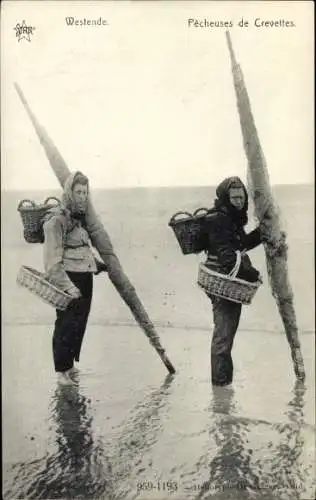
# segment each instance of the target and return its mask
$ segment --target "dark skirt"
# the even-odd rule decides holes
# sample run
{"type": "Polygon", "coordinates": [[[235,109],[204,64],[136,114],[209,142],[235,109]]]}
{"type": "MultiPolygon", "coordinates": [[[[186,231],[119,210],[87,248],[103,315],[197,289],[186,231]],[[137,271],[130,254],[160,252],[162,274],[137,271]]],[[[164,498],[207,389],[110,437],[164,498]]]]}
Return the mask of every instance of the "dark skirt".
{"type": "Polygon", "coordinates": [[[73,367],[74,360],[79,361],[81,348],[84,335],[90,310],[93,290],[93,274],[89,272],[67,272],[69,277],[76,287],[80,290],[82,297],[72,301],[65,311],[56,310],[56,318],[53,339],[53,355],[55,370],[57,372],[62,372],[68,370],[73,367]]]}
{"type": "Polygon", "coordinates": [[[213,306],[213,317],[214,327],[211,348],[211,366],[212,384],[222,386],[232,383],[233,378],[233,363],[231,353],[236,332],[238,327],[241,314],[242,306],[241,304],[232,302],[221,298],[209,295],[213,306]]]}

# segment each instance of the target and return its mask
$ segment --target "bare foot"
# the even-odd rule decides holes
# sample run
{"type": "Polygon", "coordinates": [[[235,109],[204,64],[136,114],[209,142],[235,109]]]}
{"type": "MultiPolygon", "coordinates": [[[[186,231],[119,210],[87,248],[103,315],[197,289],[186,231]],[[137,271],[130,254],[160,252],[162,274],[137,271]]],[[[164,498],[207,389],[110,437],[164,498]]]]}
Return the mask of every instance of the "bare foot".
{"type": "Polygon", "coordinates": [[[75,385],[74,381],[70,378],[69,373],[69,371],[65,371],[67,372],[58,372],[57,375],[58,378],[57,379],[59,384],[63,386],[73,386],[75,385]]]}
{"type": "Polygon", "coordinates": [[[74,366],[68,370],[69,375],[71,376],[79,374],[80,371],[79,370],[76,366],[72,365],[74,366]]]}

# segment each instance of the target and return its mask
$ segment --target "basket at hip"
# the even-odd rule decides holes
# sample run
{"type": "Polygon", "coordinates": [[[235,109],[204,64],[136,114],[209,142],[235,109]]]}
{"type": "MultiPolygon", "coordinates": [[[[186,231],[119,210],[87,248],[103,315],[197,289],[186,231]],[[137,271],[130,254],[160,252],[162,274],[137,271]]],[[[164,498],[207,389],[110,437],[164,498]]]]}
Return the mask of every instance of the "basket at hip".
{"type": "Polygon", "coordinates": [[[260,280],[254,283],[243,280],[236,277],[238,273],[241,263],[241,254],[238,250],[236,253],[236,262],[234,267],[230,273],[226,275],[209,269],[203,264],[199,264],[198,281],[199,286],[208,294],[217,296],[225,299],[231,301],[244,304],[250,304],[260,285],[260,280]]]}
{"type": "Polygon", "coordinates": [[[43,301],[57,309],[65,310],[74,298],[61,290],[47,280],[44,274],[28,266],[22,266],[17,277],[17,284],[39,297],[43,301]]]}

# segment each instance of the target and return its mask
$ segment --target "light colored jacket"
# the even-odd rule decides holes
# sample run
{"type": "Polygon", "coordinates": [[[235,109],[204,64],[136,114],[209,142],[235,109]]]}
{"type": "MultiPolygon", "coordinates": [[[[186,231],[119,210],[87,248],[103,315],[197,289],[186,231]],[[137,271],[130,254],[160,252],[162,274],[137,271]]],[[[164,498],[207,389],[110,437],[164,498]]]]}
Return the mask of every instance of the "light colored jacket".
{"type": "Polygon", "coordinates": [[[97,268],[95,258],[91,248],[88,233],[79,220],[71,219],[71,225],[69,228],[69,220],[61,213],[52,216],[49,220],[44,223],[43,227],[45,239],[44,244],[44,267],[47,278],[59,288],[64,291],[72,289],[74,285],[68,276],[66,271],[75,272],[96,272],[97,268]]]}

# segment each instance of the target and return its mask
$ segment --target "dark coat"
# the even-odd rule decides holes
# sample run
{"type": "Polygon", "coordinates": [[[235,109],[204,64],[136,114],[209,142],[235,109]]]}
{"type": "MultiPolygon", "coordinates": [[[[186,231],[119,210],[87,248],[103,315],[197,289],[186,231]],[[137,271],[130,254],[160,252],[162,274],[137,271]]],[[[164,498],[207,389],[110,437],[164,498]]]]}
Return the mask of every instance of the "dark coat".
{"type": "MultiPolygon", "coordinates": [[[[205,249],[207,253],[207,259],[206,264],[210,269],[227,274],[232,270],[236,262],[236,251],[249,250],[258,246],[261,242],[260,233],[258,228],[248,234],[245,233],[242,225],[237,225],[234,221],[229,212],[225,207],[221,207],[211,213],[206,217],[205,224],[205,249]]],[[[257,281],[260,273],[251,265],[251,261],[247,255],[243,255],[240,268],[237,277],[252,282],[257,281]]]]}

